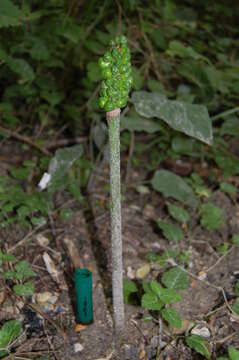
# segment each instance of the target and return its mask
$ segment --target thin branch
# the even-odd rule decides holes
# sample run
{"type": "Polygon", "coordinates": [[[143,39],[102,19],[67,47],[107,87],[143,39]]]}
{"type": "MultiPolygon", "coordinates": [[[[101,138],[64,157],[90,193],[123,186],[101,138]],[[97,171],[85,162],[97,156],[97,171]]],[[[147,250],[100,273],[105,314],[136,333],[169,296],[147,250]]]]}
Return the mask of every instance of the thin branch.
{"type": "Polygon", "coordinates": [[[47,149],[43,148],[39,145],[31,140],[31,139],[25,136],[19,134],[13,131],[7,129],[1,126],[0,127],[0,132],[6,133],[5,134],[9,137],[11,137],[16,139],[27,144],[32,147],[36,148],[37,149],[45,155],[50,156],[48,155],[52,155],[51,154],[47,149]]]}

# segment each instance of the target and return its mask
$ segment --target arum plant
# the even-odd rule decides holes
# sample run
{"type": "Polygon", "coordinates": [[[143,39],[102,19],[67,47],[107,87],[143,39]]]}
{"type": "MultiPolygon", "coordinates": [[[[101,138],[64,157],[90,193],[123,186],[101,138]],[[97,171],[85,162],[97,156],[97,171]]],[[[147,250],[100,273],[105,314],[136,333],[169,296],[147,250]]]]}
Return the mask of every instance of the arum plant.
{"type": "Polygon", "coordinates": [[[121,108],[126,106],[128,99],[128,95],[133,83],[131,66],[130,61],[130,52],[127,45],[127,40],[124,36],[120,36],[110,43],[110,48],[103,57],[99,59],[99,65],[102,71],[103,80],[101,86],[99,102],[99,106],[105,110],[108,125],[109,133],[110,161],[111,217],[111,233],[112,255],[112,280],[113,302],[114,325],[116,334],[120,334],[123,329],[124,323],[123,281],[122,241],[121,218],[121,196],[120,173],[120,116],[121,108]]]}

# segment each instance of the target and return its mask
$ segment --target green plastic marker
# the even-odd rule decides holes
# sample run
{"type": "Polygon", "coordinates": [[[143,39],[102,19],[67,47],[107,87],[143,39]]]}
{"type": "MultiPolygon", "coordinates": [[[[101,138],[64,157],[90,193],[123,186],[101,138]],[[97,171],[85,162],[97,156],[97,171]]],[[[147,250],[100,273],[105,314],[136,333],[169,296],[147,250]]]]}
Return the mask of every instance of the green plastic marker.
{"type": "Polygon", "coordinates": [[[84,324],[88,324],[92,322],[93,322],[93,312],[92,289],[92,272],[85,268],[78,268],[75,270],[74,277],[75,284],[76,300],[76,318],[78,323],[84,324]]]}

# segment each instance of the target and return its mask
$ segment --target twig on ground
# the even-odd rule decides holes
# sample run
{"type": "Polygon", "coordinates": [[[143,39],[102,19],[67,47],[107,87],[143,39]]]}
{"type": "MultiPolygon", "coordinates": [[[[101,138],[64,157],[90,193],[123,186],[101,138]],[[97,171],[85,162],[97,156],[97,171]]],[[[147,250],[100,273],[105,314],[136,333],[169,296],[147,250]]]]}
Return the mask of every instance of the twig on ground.
{"type": "Polygon", "coordinates": [[[223,287],[212,284],[209,282],[205,280],[200,279],[198,276],[185,269],[185,268],[176,263],[173,259],[167,259],[168,263],[174,266],[176,266],[186,273],[191,277],[200,282],[221,292],[223,296],[225,303],[230,312],[231,312],[234,319],[238,324],[239,322],[239,318],[238,314],[234,312],[228,301],[224,290],[223,287]]]}
{"type": "Polygon", "coordinates": [[[160,317],[159,315],[158,325],[159,329],[158,328],[159,338],[157,347],[156,360],[159,360],[160,356],[161,345],[162,341],[162,321],[160,317]]]}
{"type": "Polygon", "coordinates": [[[19,134],[13,131],[7,129],[1,126],[0,127],[0,132],[2,132],[6,134],[8,136],[16,139],[27,144],[32,147],[36,148],[37,149],[45,155],[50,156],[48,155],[52,155],[51,154],[47,149],[43,148],[39,145],[33,141],[29,138],[25,136],[19,134]]]}
{"type": "Polygon", "coordinates": [[[69,342],[69,340],[66,333],[64,331],[53,319],[43,312],[42,312],[40,308],[37,304],[31,303],[26,305],[32,310],[39,314],[46,320],[54,326],[64,339],[67,342],[69,342]]]}

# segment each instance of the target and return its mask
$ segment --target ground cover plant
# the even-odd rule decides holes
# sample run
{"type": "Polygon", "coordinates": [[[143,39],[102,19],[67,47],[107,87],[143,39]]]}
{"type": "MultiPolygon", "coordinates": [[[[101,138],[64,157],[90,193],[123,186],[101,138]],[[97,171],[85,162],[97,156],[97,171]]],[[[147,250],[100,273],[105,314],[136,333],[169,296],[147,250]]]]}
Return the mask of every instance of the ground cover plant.
{"type": "MultiPolygon", "coordinates": [[[[107,309],[112,313],[110,235],[109,137],[107,125],[113,126],[115,122],[105,121],[105,113],[122,107],[117,130],[121,140],[121,193],[124,285],[125,315],[123,329],[128,334],[121,344],[124,359],[157,359],[162,357],[193,359],[237,359],[239,346],[238,329],[238,183],[239,164],[238,153],[238,95],[239,91],[236,4],[224,1],[213,3],[164,0],[140,1],[73,1],[2,0],[0,6],[0,143],[0,262],[0,358],[52,359],[59,358],[112,359],[116,356],[112,351],[107,309]],[[97,265],[92,276],[102,287],[94,285],[94,323],[73,336],[75,318],[72,306],[74,295],[71,291],[74,258],[70,240],[79,250],[80,266],[91,267],[95,257],[97,265]],[[127,49],[121,64],[112,67],[109,43],[119,34],[125,34],[131,55],[132,73],[128,66],[130,56],[127,49]],[[112,81],[119,71],[127,76],[114,88],[112,81]],[[70,339],[70,346],[62,343],[65,338],[70,339]],[[128,102],[127,94],[132,85],[128,102]],[[94,338],[94,347],[89,338],[94,338]]],[[[118,56],[118,47],[125,47],[125,38],[118,39],[110,49],[118,56]]],[[[117,285],[121,298],[121,311],[123,308],[121,287],[117,285]]],[[[120,189],[118,176],[118,197],[120,189]]]]}

